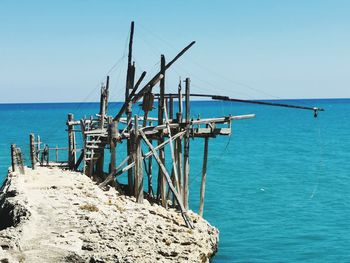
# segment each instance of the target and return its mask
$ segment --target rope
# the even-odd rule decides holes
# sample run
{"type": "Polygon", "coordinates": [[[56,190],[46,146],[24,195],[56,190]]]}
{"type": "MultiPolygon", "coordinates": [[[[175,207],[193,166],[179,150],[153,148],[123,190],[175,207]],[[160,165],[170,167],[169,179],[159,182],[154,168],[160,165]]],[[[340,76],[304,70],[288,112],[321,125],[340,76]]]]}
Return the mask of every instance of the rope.
{"type": "Polygon", "coordinates": [[[320,179],[319,181],[320,172],[324,170],[324,150],[324,146],[322,142],[321,130],[319,120],[317,120],[318,139],[319,157],[318,165],[317,170],[318,170],[317,172],[316,183],[312,192],[310,196],[310,199],[313,199],[318,189],[319,183],[320,179]]]}

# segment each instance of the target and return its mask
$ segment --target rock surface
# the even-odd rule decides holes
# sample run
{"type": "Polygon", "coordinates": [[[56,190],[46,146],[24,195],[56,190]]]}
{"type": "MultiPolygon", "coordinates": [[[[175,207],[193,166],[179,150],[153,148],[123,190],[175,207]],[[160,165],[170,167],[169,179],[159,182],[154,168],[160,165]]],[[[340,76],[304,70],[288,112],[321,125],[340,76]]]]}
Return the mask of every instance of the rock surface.
{"type": "Polygon", "coordinates": [[[167,210],[155,204],[151,204],[146,200],[141,204],[136,203],[134,198],[121,195],[114,189],[103,191],[87,177],[79,173],[62,170],[58,168],[49,168],[39,167],[35,170],[26,169],[26,175],[9,174],[10,181],[2,207],[0,238],[0,262],[208,262],[217,250],[218,236],[218,230],[194,213],[188,212],[194,223],[194,229],[188,229],[179,213],[171,209],[167,210]]]}

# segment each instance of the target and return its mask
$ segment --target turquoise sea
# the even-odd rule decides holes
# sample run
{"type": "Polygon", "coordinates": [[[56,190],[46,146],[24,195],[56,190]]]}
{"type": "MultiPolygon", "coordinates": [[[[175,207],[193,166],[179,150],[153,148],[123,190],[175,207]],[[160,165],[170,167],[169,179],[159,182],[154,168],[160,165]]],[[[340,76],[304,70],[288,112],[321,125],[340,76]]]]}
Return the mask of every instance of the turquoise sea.
{"type": "MultiPolygon", "coordinates": [[[[191,103],[191,113],[194,118],[198,116],[207,117],[256,113],[255,119],[237,121],[233,122],[233,135],[229,137],[218,137],[210,140],[204,217],[212,224],[220,229],[219,251],[213,260],[214,263],[227,262],[350,262],[350,99],[328,99],[326,100],[289,100],[285,102],[303,105],[315,105],[326,109],[315,119],[311,111],[214,101],[199,101],[191,103]]],[[[67,137],[65,124],[68,112],[74,113],[77,118],[96,113],[98,109],[98,103],[52,103],[50,104],[0,104],[0,179],[3,180],[10,164],[10,144],[15,143],[21,147],[27,160],[29,153],[28,148],[29,132],[39,134],[50,147],[67,146],[67,137]]],[[[194,211],[198,211],[200,176],[202,161],[203,139],[191,140],[190,205],[194,211]]],[[[116,113],[121,105],[113,102],[110,106],[110,113],[116,113]]],[[[66,153],[62,153],[59,158],[66,159],[66,153]]],[[[118,161],[125,157],[118,155],[118,161]]]]}

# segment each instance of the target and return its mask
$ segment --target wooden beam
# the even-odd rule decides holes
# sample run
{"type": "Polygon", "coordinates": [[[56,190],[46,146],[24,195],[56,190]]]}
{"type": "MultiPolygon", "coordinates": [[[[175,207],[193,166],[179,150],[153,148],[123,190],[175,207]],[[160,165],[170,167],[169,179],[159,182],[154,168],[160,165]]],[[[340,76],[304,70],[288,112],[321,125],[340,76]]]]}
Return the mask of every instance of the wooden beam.
{"type": "Polygon", "coordinates": [[[231,121],[232,120],[240,120],[254,118],[257,116],[254,114],[247,114],[247,115],[229,116],[216,118],[212,118],[193,120],[192,119],[191,124],[195,125],[196,124],[202,124],[215,123],[219,124],[220,123],[227,123],[231,121]]]}
{"type": "MultiPolygon", "coordinates": [[[[126,82],[125,99],[126,109],[125,109],[127,117],[127,123],[131,122],[132,116],[132,104],[130,100],[129,99],[129,93],[130,89],[134,89],[134,84],[135,68],[133,64],[132,66],[132,53],[133,43],[134,27],[134,23],[132,20],[131,25],[129,43],[128,62],[127,75],[126,82]]],[[[128,172],[128,187],[129,195],[133,195],[134,187],[134,175],[131,169],[128,172]]],[[[127,156],[131,155],[133,151],[132,146],[131,139],[127,140],[127,156]]],[[[127,131],[130,133],[130,129],[128,125],[127,131]]]]}
{"type": "MultiPolygon", "coordinates": [[[[153,181],[152,183],[153,177],[153,159],[151,155],[148,160],[148,192],[149,196],[153,197],[154,196],[153,191],[153,181]]],[[[153,145],[153,144],[152,140],[149,140],[151,145],[153,145]]],[[[151,122],[150,120],[149,125],[152,126],[152,121],[151,122]]],[[[150,151],[151,151],[150,147],[149,150],[150,151]]]]}
{"type": "Polygon", "coordinates": [[[143,203],[143,170],[142,161],[143,159],[141,153],[141,143],[139,134],[138,123],[138,118],[136,114],[134,120],[135,124],[134,137],[134,152],[135,172],[135,192],[136,202],[139,203],[143,203]]]}
{"type": "MultiPolygon", "coordinates": [[[[183,199],[183,188],[182,184],[183,180],[183,168],[182,149],[182,137],[180,137],[175,140],[176,144],[176,150],[177,168],[178,178],[180,187],[180,191],[179,192],[183,199]]],[[[177,114],[177,118],[178,122],[181,122],[182,117],[181,116],[181,112],[178,112],[177,114]]],[[[178,133],[180,133],[182,128],[178,127],[177,130],[178,133]]],[[[185,133],[185,131],[182,132],[185,133]]]]}
{"type": "Polygon", "coordinates": [[[207,168],[208,150],[208,146],[209,138],[205,138],[204,141],[204,152],[203,161],[202,172],[202,176],[200,192],[200,199],[199,214],[202,218],[203,217],[204,203],[205,190],[206,178],[207,168]]]}
{"type": "MultiPolygon", "coordinates": [[[[160,82],[160,97],[158,101],[158,125],[162,125],[163,124],[164,112],[165,100],[164,102],[165,84],[165,59],[164,55],[161,55],[161,67],[160,72],[163,76],[163,77],[160,82]]],[[[166,191],[166,179],[164,174],[163,173],[162,168],[161,170],[159,166],[158,175],[158,189],[157,194],[159,198],[160,196],[162,206],[167,208],[166,191]]],[[[163,164],[165,163],[165,153],[163,148],[161,148],[160,150],[159,148],[159,153],[160,159],[163,164]]],[[[158,141],[158,145],[162,144],[164,142],[163,133],[161,130],[159,136],[161,137],[158,141]]]]}
{"type": "Polygon", "coordinates": [[[190,134],[190,83],[190,79],[188,78],[187,77],[185,81],[186,85],[185,108],[186,122],[187,126],[186,127],[186,134],[184,138],[184,168],[183,189],[183,202],[186,209],[188,209],[188,198],[189,192],[188,194],[189,188],[189,168],[190,170],[189,161],[189,148],[190,138],[189,140],[190,134]]]}

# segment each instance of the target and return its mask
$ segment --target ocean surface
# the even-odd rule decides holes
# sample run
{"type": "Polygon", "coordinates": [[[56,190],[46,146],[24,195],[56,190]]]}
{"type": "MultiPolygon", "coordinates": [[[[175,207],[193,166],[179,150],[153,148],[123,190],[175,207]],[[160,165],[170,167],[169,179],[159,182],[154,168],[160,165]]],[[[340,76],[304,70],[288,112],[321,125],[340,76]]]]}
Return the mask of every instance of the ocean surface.
{"type": "MultiPolygon", "coordinates": [[[[346,99],[328,100],[291,100],[283,102],[324,107],[326,111],[320,113],[318,118],[314,118],[312,111],[224,102],[197,101],[191,104],[191,114],[194,118],[201,117],[211,117],[255,113],[256,119],[233,121],[233,133],[231,137],[225,136],[210,139],[204,216],[209,222],[220,229],[220,240],[218,254],[213,258],[213,263],[228,262],[350,262],[350,100],[346,99]]],[[[98,103],[53,103],[51,104],[0,104],[0,177],[1,181],[5,178],[10,162],[10,145],[15,142],[22,150],[28,163],[29,155],[28,144],[30,131],[40,135],[43,141],[51,147],[67,147],[66,118],[69,111],[77,118],[96,113],[98,109],[98,103]]],[[[198,212],[199,194],[204,139],[191,140],[190,175],[190,207],[198,212]]],[[[109,108],[110,113],[116,113],[121,105],[113,102],[109,108]]],[[[62,161],[67,158],[67,152],[62,152],[59,157],[62,161]]],[[[117,156],[119,162],[124,157],[124,153],[117,156]]],[[[126,180],[124,174],[120,180],[126,180]]]]}

